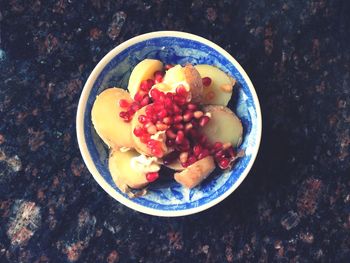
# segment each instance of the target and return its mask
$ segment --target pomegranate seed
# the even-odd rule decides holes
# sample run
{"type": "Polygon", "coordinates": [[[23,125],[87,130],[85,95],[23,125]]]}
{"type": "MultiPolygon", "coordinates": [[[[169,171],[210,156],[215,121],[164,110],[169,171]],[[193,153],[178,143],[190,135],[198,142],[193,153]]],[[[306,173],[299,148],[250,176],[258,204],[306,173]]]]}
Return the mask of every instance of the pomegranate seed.
{"type": "Polygon", "coordinates": [[[180,123],[176,124],[174,124],[173,127],[174,128],[177,130],[183,130],[184,129],[184,125],[180,123]]]}
{"type": "Polygon", "coordinates": [[[150,94],[150,96],[151,96],[153,100],[158,101],[161,93],[158,89],[155,88],[151,89],[150,94]]]}
{"type": "Polygon", "coordinates": [[[144,132],[143,133],[143,128],[141,127],[136,127],[133,131],[134,135],[137,137],[138,137],[142,136],[144,132]]]}
{"type": "Polygon", "coordinates": [[[184,132],[180,130],[177,132],[177,134],[175,139],[175,143],[177,144],[181,144],[183,142],[184,138],[184,132]]]}
{"type": "Polygon", "coordinates": [[[209,122],[210,118],[207,116],[202,116],[199,121],[199,125],[202,127],[203,127],[209,122]]]}
{"type": "Polygon", "coordinates": [[[130,108],[131,109],[135,112],[141,108],[140,104],[137,102],[133,102],[130,108]]]}
{"type": "Polygon", "coordinates": [[[198,156],[198,160],[202,159],[208,156],[210,155],[208,154],[210,154],[208,149],[203,149],[202,151],[198,156]]]}
{"type": "Polygon", "coordinates": [[[183,142],[182,143],[178,148],[182,151],[189,151],[190,149],[190,144],[188,139],[184,138],[183,142]]]}
{"type": "Polygon", "coordinates": [[[146,124],[145,123],[149,122],[149,120],[145,115],[141,115],[138,117],[138,121],[142,124],[146,124]]]}
{"type": "Polygon", "coordinates": [[[164,70],[168,70],[173,67],[174,67],[174,65],[168,64],[166,64],[164,68],[166,69],[164,70]]]}
{"type": "Polygon", "coordinates": [[[181,95],[179,96],[185,97],[189,94],[188,93],[186,89],[183,85],[179,85],[176,89],[176,94],[181,95]]]}
{"type": "Polygon", "coordinates": [[[174,146],[175,144],[175,140],[171,139],[167,139],[166,141],[166,145],[170,147],[174,146]]]}
{"type": "Polygon", "coordinates": [[[163,161],[164,165],[167,165],[173,162],[178,158],[179,154],[179,152],[175,151],[174,151],[170,153],[164,157],[163,156],[163,161]]]}
{"type": "Polygon", "coordinates": [[[123,108],[127,108],[131,105],[130,104],[126,99],[120,99],[119,102],[119,106],[123,108]]]}
{"type": "Polygon", "coordinates": [[[188,132],[193,128],[193,127],[192,123],[187,123],[185,126],[185,131],[188,132]]]}
{"type": "Polygon", "coordinates": [[[189,156],[188,152],[182,152],[179,157],[180,162],[183,163],[187,162],[188,158],[188,154],[189,156]]]}
{"type": "Polygon", "coordinates": [[[167,130],[169,126],[165,124],[161,123],[157,123],[156,126],[157,130],[159,131],[163,131],[167,130]]]}
{"type": "Polygon", "coordinates": [[[222,169],[227,169],[230,163],[230,161],[226,158],[224,158],[220,160],[219,163],[219,167],[222,169]]]}
{"type": "Polygon", "coordinates": [[[192,103],[190,103],[187,105],[187,109],[193,111],[195,111],[197,109],[197,105],[192,103]]]}
{"type": "Polygon", "coordinates": [[[173,123],[178,123],[182,121],[183,117],[180,115],[176,115],[173,120],[175,122],[173,123]]]}
{"type": "Polygon", "coordinates": [[[198,144],[193,147],[193,153],[196,154],[194,155],[198,157],[198,155],[202,152],[202,148],[201,145],[198,144]]]}
{"type": "Polygon", "coordinates": [[[169,128],[166,132],[166,136],[170,138],[170,139],[174,139],[178,136],[170,129],[169,128]]]}
{"type": "Polygon", "coordinates": [[[152,117],[154,112],[153,113],[153,108],[151,106],[147,106],[145,110],[146,116],[151,117],[152,117]]]}
{"type": "Polygon", "coordinates": [[[162,91],[159,96],[158,101],[162,103],[165,101],[165,97],[166,98],[164,93],[162,91]]]}
{"type": "Polygon", "coordinates": [[[156,181],[159,177],[159,173],[157,172],[150,172],[146,174],[146,178],[148,182],[152,182],[156,181]]]}
{"type": "Polygon", "coordinates": [[[164,109],[162,110],[157,113],[157,117],[160,119],[164,119],[167,115],[167,111],[164,109]]]}
{"type": "Polygon", "coordinates": [[[171,100],[169,97],[166,97],[164,102],[164,106],[167,108],[171,109],[173,104],[172,98],[171,100]]]}
{"type": "Polygon", "coordinates": [[[196,157],[192,155],[193,156],[188,157],[188,159],[186,163],[189,165],[190,165],[196,162],[197,161],[196,157]]]}
{"type": "Polygon", "coordinates": [[[202,111],[195,111],[193,114],[193,116],[197,119],[201,118],[204,114],[202,111]]]}
{"type": "Polygon", "coordinates": [[[181,109],[178,105],[174,104],[173,105],[173,112],[176,114],[181,113],[181,109]]]}
{"type": "Polygon", "coordinates": [[[172,122],[172,118],[170,117],[166,117],[163,119],[163,123],[166,124],[171,124],[172,122]]]}
{"type": "Polygon", "coordinates": [[[178,96],[175,96],[174,99],[175,103],[179,105],[184,105],[186,102],[186,98],[178,96]]]}
{"type": "Polygon", "coordinates": [[[155,83],[161,83],[163,81],[164,73],[165,72],[160,71],[156,71],[154,74],[155,83]]]}
{"type": "Polygon", "coordinates": [[[134,100],[139,102],[142,101],[142,100],[147,93],[145,91],[141,90],[140,90],[135,94],[134,99],[134,100]]]}
{"type": "Polygon", "coordinates": [[[128,120],[129,118],[129,113],[124,111],[123,111],[119,113],[120,118],[122,118],[124,120],[128,120]]]}
{"type": "Polygon", "coordinates": [[[203,85],[207,87],[210,86],[211,82],[212,82],[211,78],[207,77],[203,77],[205,78],[202,78],[202,81],[203,85]]]}
{"type": "Polygon", "coordinates": [[[148,105],[150,101],[150,100],[148,96],[146,96],[141,100],[140,104],[142,107],[148,105]]]}
{"type": "Polygon", "coordinates": [[[225,158],[225,154],[223,150],[219,150],[216,154],[215,152],[215,158],[219,160],[225,158]]]}
{"type": "Polygon", "coordinates": [[[183,116],[183,120],[186,122],[190,121],[192,119],[193,115],[194,114],[190,111],[187,111],[183,116]]]}
{"type": "Polygon", "coordinates": [[[221,142],[215,142],[213,148],[214,146],[214,150],[217,151],[221,149],[223,145],[221,142]]]}
{"type": "Polygon", "coordinates": [[[163,154],[163,152],[160,148],[156,147],[151,149],[151,153],[155,156],[159,158],[161,158],[163,154]]]}
{"type": "Polygon", "coordinates": [[[146,92],[150,92],[149,91],[152,87],[154,85],[154,81],[150,79],[146,80],[143,80],[140,85],[140,89],[146,92]]]}
{"type": "Polygon", "coordinates": [[[147,130],[148,133],[153,135],[154,134],[157,132],[157,129],[155,125],[152,125],[148,127],[147,130]]]}

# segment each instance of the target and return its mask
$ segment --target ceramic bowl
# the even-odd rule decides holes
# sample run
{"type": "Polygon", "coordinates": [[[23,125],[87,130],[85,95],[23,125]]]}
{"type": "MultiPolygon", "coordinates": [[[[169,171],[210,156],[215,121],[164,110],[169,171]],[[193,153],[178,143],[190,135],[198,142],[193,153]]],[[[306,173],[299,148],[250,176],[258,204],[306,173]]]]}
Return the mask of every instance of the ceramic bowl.
{"type": "Polygon", "coordinates": [[[96,66],[89,77],[83,89],[78,106],[76,124],[79,147],[86,165],[96,181],[107,193],[121,203],[137,211],[152,215],[163,216],[180,216],[192,214],[209,208],[223,200],[239,186],[247,175],[252,166],[258,152],[261,136],[262,123],[259,102],[254,87],[248,76],[236,60],[222,48],[207,39],[188,33],[172,31],[161,31],[144,34],[133,38],[119,45],[109,52],[96,66]],[[96,133],[91,122],[91,109],[96,96],[108,87],[121,87],[126,88],[131,71],[137,64],[145,58],[152,58],[161,60],[164,64],[207,64],[214,65],[235,78],[237,82],[234,88],[234,102],[230,107],[239,117],[242,121],[244,129],[244,137],[240,149],[244,149],[246,155],[239,159],[232,170],[223,172],[218,176],[211,177],[199,186],[189,190],[174,181],[156,184],[149,187],[147,195],[135,198],[130,198],[119,190],[113,181],[108,168],[108,149],[96,133]]]}

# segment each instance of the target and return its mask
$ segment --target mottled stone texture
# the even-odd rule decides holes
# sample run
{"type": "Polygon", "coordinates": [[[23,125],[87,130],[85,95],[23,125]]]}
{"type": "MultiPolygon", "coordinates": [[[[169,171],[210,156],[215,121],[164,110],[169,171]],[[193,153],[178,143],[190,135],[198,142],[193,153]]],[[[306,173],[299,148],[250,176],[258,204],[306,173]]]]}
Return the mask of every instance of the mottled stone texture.
{"type": "Polygon", "coordinates": [[[195,1],[151,0],[147,1],[125,0],[106,1],[64,0],[0,0],[0,262],[349,262],[350,254],[350,47],[350,5],[348,0],[316,0],[294,1],[243,0],[195,1]],[[165,29],[187,31],[203,36],[221,45],[241,63],[251,77],[260,99],[263,113],[263,136],[261,150],[251,173],[237,191],[219,205],[203,213],[183,218],[157,218],[134,212],[110,198],[96,183],[83,164],[77,145],[75,131],[75,114],[80,93],[88,75],[101,57],[118,44],[133,36],[146,32],[165,29]]]}

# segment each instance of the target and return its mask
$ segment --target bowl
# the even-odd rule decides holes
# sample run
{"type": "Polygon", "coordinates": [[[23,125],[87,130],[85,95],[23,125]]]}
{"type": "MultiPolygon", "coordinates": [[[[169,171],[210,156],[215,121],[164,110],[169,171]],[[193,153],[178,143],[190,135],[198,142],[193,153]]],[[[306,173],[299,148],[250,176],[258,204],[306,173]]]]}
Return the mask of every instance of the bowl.
{"type": "Polygon", "coordinates": [[[207,39],[188,33],[173,31],[158,31],[137,36],[119,45],[112,50],[99,62],[90,75],[83,89],[79,102],[76,121],[77,139],[82,156],[87,167],[99,185],[113,198],[130,208],[143,213],[159,216],[182,216],[200,212],[213,206],[229,196],[242,182],[247,175],[253,164],[259,149],[262,125],[260,106],[253,84],[241,66],[230,54],[220,47],[207,39]],[[231,108],[239,117],[242,121],[244,132],[244,137],[240,149],[244,149],[246,155],[239,159],[231,171],[224,171],[220,176],[216,176],[192,189],[187,189],[174,181],[151,185],[146,195],[134,198],[130,198],[118,189],[113,180],[108,169],[108,149],[96,133],[91,121],[91,109],[96,96],[108,87],[121,87],[126,88],[130,74],[135,65],[146,58],[160,59],[164,64],[207,64],[214,65],[234,77],[237,81],[234,88],[235,102],[231,108]]]}

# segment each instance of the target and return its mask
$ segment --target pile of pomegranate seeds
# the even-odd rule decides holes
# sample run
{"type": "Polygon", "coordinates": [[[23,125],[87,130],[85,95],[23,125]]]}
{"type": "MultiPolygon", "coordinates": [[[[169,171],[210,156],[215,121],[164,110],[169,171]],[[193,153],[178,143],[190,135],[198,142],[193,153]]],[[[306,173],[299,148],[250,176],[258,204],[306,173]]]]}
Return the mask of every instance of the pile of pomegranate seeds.
{"type": "MultiPolygon", "coordinates": [[[[205,115],[201,110],[200,106],[189,101],[190,94],[182,84],[178,86],[175,93],[169,92],[165,93],[156,89],[152,89],[153,85],[163,81],[164,71],[158,71],[154,73],[154,80],[150,79],[142,81],[139,90],[135,95],[134,100],[131,104],[126,100],[120,100],[119,105],[126,110],[119,113],[120,117],[126,122],[130,122],[136,111],[145,106],[145,115],[138,115],[138,121],[140,125],[133,130],[134,135],[140,138],[141,142],[147,145],[153,155],[159,158],[163,157],[163,161],[165,165],[170,164],[178,159],[183,167],[187,167],[195,162],[208,156],[211,154],[221,169],[226,169],[230,167],[235,159],[235,152],[233,147],[229,144],[224,145],[220,142],[216,142],[213,146],[209,143],[206,136],[200,133],[199,128],[205,126],[210,120],[210,116],[205,115]],[[166,135],[165,148],[162,141],[154,139],[151,136],[160,132],[166,135]],[[170,153],[164,156],[166,148],[171,149],[170,153]]],[[[148,182],[153,182],[159,177],[158,173],[149,173],[146,175],[148,182]]],[[[212,80],[208,77],[202,78],[203,86],[209,86],[212,80]]],[[[172,68],[172,65],[167,65],[166,69],[172,68]]]]}

